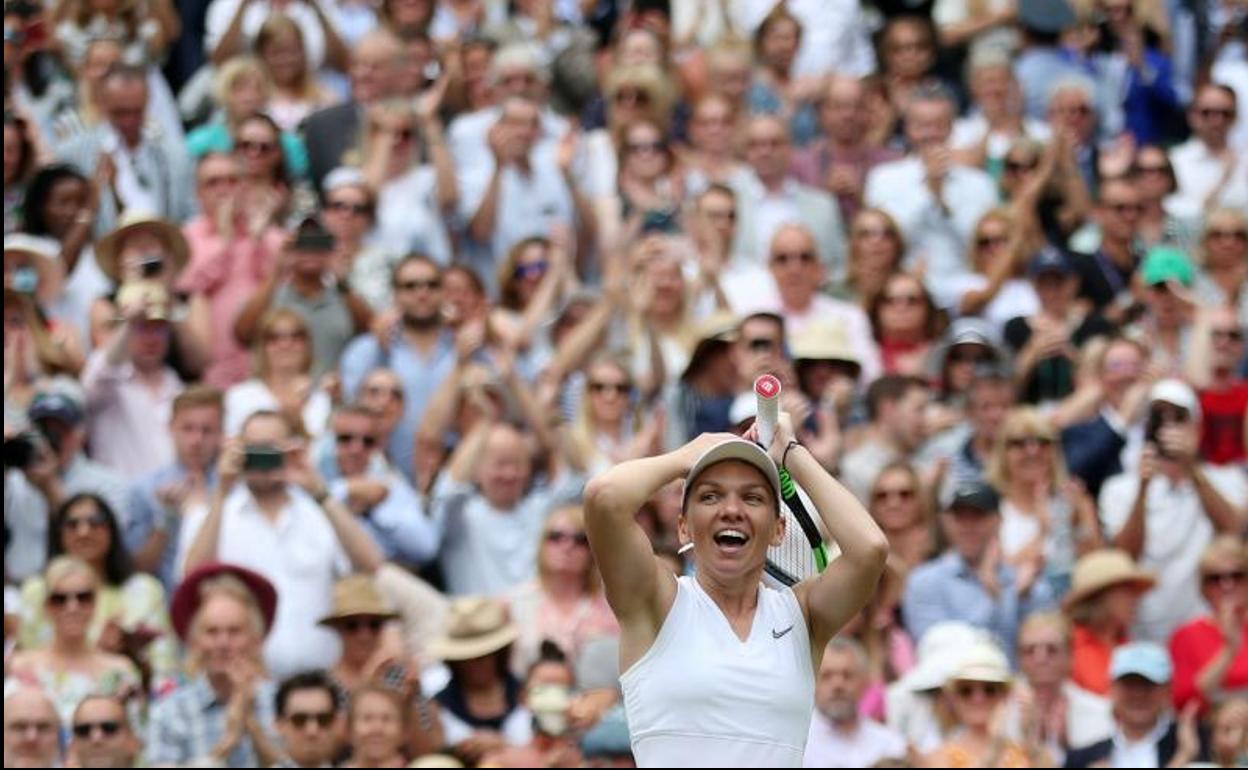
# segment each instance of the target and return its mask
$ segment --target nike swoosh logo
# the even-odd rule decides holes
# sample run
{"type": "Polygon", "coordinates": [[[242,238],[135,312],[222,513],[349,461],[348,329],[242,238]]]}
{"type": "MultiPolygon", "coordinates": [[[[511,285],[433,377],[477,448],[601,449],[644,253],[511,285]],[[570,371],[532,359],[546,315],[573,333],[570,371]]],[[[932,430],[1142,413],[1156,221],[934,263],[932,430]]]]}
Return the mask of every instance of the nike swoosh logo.
{"type": "Polygon", "coordinates": [[[782,630],[778,631],[774,629],[772,631],[773,639],[780,639],[792,630],[794,626],[790,624],[790,626],[782,630]]]}

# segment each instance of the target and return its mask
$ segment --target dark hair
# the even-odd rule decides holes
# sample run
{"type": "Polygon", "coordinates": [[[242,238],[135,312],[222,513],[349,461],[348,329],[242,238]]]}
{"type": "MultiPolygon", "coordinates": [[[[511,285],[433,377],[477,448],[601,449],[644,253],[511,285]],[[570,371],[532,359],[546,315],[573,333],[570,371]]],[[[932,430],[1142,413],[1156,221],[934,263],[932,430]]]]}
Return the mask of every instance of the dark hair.
{"type": "Polygon", "coordinates": [[[57,508],[49,522],[47,544],[47,562],[66,553],[62,537],[62,533],[69,510],[82,501],[87,500],[93,501],[97,509],[105,518],[110,538],[109,548],[105,557],[104,574],[100,576],[105,585],[120,586],[129,578],[133,571],[129,556],[126,551],[118,519],[110,505],[99,495],[89,492],[83,492],[72,495],[57,508]]]}
{"type": "Polygon", "coordinates": [[[916,388],[926,389],[928,385],[923,379],[914,376],[895,374],[891,374],[883,376],[871,383],[867,390],[866,401],[869,417],[873,420],[878,419],[882,404],[887,401],[897,401],[902,399],[912,390],[916,388]]]}
{"type": "Polygon", "coordinates": [[[313,670],[294,674],[281,682],[276,692],[274,702],[275,716],[280,719],[286,715],[286,710],[289,698],[295,691],[312,690],[321,690],[329,695],[335,711],[339,709],[340,697],[339,689],[330,678],[326,672],[319,670],[313,670]]]}
{"type": "Polygon", "coordinates": [[[89,183],[86,177],[72,166],[65,164],[53,164],[39,169],[32,178],[26,191],[22,206],[25,232],[33,235],[49,237],[51,233],[43,211],[56,184],[69,178],[85,185],[89,183]]]}
{"type": "MultiPolygon", "coordinates": [[[[275,142],[279,151],[281,162],[275,164],[272,177],[272,182],[277,182],[289,187],[291,183],[290,175],[288,171],[288,164],[290,160],[287,156],[285,147],[283,143],[283,131],[273,118],[262,112],[255,112],[242,119],[238,124],[236,131],[241,131],[243,127],[249,123],[256,122],[262,123],[273,131],[275,142]]],[[[231,140],[236,143],[236,139],[232,135],[231,140]]]]}
{"type": "Polygon", "coordinates": [[[555,642],[549,639],[544,639],[540,644],[537,657],[528,667],[525,672],[525,680],[527,681],[538,667],[544,664],[554,664],[564,666],[572,671],[572,664],[564,650],[555,642]]]}
{"type": "Polygon", "coordinates": [[[788,21],[797,27],[797,38],[800,45],[804,30],[800,20],[784,7],[784,3],[777,3],[771,12],[766,15],[756,30],[752,41],[755,57],[759,58],[766,37],[776,25],[788,21]]]}
{"type": "Polygon", "coordinates": [[[443,269],[437,262],[425,254],[417,253],[409,253],[397,262],[391,270],[391,285],[394,286],[400,271],[410,264],[414,263],[426,265],[434,269],[439,278],[442,276],[443,269]]]}
{"type": "Polygon", "coordinates": [[[456,262],[446,267],[442,272],[443,278],[452,273],[461,274],[467,278],[477,294],[483,297],[487,295],[485,283],[476,270],[466,264],[456,262]]]}
{"type": "Polygon", "coordinates": [[[12,127],[18,132],[20,145],[21,161],[17,170],[17,181],[25,180],[30,176],[35,166],[35,150],[28,123],[23,118],[7,111],[4,116],[4,126],[12,127]]]}

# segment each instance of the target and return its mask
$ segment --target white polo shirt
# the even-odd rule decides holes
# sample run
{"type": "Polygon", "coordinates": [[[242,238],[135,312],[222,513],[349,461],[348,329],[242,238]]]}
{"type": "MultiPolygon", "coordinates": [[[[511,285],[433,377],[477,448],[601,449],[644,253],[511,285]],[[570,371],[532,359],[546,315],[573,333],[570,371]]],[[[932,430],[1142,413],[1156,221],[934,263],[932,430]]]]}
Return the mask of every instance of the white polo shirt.
{"type": "MultiPolygon", "coordinates": [[[[266,667],[277,680],[300,671],[329,668],[340,656],[337,635],[316,623],[330,611],[333,585],[337,579],[350,573],[349,562],[328,519],[318,504],[300,488],[288,487],[289,503],[275,522],[260,511],[247,487],[239,482],[225,500],[216,560],[246,567],[268,578],[278,592],[277,614],[264,648],[266,667]]],[[[178,564],[184,569],[187,552],[208,515],[206,504],[186,514],[178,543],[178,564]]]]}

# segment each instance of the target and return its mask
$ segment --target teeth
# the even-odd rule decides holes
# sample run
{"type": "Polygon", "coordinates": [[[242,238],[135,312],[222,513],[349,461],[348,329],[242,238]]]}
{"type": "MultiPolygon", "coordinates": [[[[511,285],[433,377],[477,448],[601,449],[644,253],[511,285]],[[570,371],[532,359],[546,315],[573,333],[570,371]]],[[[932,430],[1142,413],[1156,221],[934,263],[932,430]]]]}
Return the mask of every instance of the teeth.
{"type": "Polygon", "coordinates": [[[720,542],[729,541],[742,544],[748,541],[749,536],[740,530],[728,529],[719,532],[715,535],[715,539],[720,542]]]}

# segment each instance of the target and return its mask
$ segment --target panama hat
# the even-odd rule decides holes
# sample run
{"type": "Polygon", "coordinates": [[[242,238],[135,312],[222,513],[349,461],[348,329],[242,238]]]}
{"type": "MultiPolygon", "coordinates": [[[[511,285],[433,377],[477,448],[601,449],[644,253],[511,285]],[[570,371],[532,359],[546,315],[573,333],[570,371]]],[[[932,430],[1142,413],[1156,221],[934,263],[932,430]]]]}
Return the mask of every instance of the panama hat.
{"type": "Polygon", "coordinates": [[[394,611],[381,595],[370,576],[359,574],[349,576],[337,581],[333,589],[332,607],[330,613],[318,621],[319,625],[331,626],[337,622],[345,619],[364,616],[391,619],[398,618],[398,614],[394,611]]]}
{"type": "Polygon", "coordinates": [[[952,671],[946,683],[962,681],[1007,684],[1012,680],[1008,661],[1005,655],[997,645],[983,640],[972,645],[965,650],[963,659],[952,671]]]}
{"type": "Polygon", "coordinates": [[[126,237],[137,232],[146,231],[151,232],[164,243],[175,265],[175,273],[180,272],[189,259],[189,247],[180,229],[171,223],[152,214],[127,210],[122,216],[116,228],[105,236],[96,244],[95,256],[100,269],[115,282],[120,282],[120,266],[118,262],[122,243],[126,237]]]}
{"type": "Polygon", "coordinates": [[[849,344],[847,335],[842,324],[825,322],[813,325],[790,337],[790,351],[794,361],[833,361],[849,363],[861,368],[861,362],[849,344]]]}
{"type": "Polygon", "coordinates": [[[1063,609],[1068,610],[1107,588],[1122,584],[1135,584],[1145,588],[1152,588],[1157,581],[1151,573],[1140,569],[1126,552],[1118,549],[1101,549],[1087,554],[1079,559],[1074,566],[1071,587],[1063,601],[1063,609]]]}
{"type": "Polygon", "coordinates": [[[484,657],[504,649],[519,637],[519,629],[510,621],[506,609],[496,601],[483,597],[467,597],[452,601],[450,606],[444,634],[430,645],[429,652],[433,657],[446,661],[466,661],[484,657]]]}

